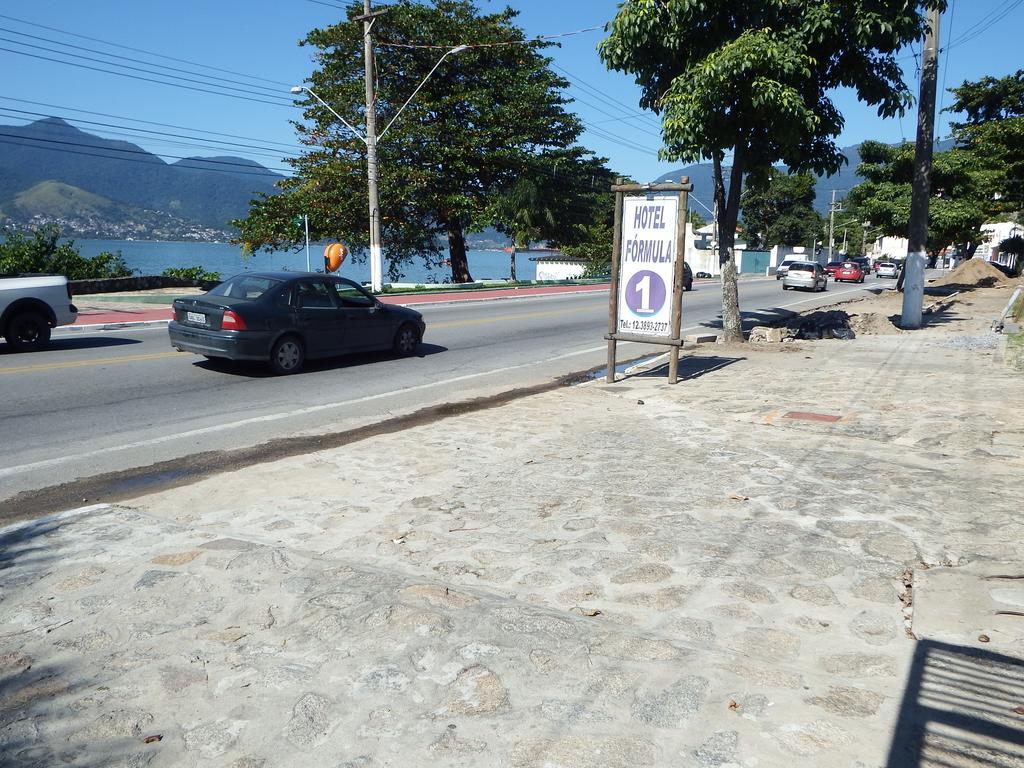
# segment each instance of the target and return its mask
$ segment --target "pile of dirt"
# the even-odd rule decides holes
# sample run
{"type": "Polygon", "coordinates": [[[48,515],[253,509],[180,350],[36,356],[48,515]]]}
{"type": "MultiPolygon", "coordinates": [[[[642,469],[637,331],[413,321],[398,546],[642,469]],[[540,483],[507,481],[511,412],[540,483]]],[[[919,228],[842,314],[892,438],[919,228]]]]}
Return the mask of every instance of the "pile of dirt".
{"type": "Polygon", "coordinates": [[[966,288],[986,288],[1001,285],[1009,285],[1015,283],[1014,279],[1009,278],[989,263],[979,258],[973,258],[965,261],[950,273],[932,282],[931,285],[942,286],[950,286],[954,285],[966,288]]]}
{"type": "Polygon", "coordinates": [[[892,315],[876,312],[864,312],[866,313],[855,314],[850,317],[849,326],[859,335],[884,335],[901,333],[901,331],[893,322],[892,315]]]}

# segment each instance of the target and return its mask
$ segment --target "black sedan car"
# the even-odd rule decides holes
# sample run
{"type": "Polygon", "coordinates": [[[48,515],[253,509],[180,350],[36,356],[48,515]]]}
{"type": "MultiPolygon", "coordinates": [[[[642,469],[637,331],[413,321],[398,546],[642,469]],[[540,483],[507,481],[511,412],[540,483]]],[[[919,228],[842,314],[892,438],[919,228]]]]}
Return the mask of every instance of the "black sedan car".
{"type": "Polygon", "coordinates": [[[237,274],[199,297],[176,299],[173,304],[174,319],[169,324],[170,344],[178,350],[196,353],[210,358],[267,361],[276,374],[291,374],[300,370],[306,359],[330,357],[348,353],[390,349],[403,356],[412,354],[422,339],[426,326],[420,313],[408,308],[383,304],[354,282],[337,276],[308,273],[279,272],[237,274]]]}

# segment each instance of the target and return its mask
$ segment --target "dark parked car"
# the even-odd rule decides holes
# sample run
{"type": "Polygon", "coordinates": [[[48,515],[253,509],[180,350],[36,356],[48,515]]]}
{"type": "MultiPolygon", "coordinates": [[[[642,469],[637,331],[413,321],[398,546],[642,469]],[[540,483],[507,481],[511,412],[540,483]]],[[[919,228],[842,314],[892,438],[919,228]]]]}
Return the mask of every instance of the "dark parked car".
{"type": "Polygon", "coordinates": [[[693,285],[693,273],[688,263],[684,261],[683,266],[684,272],[683,279],[684,291],[692,291],[693,285]]]}
{"type": "Polygon", "coordinates": [[[829,261],[825,266],[824,269],[829,275],[834,276],[835,272],[843,265],[844,261],[841,260],[829,261]]]}
{"type": "Polygon", "coordinates": [[[201,296],[174,300],[174,318],[168,326],[171,345],[181,351],[193,352],[210,358],[267,361],[276,374],[288,374],[300,371],[306,359],[330,357],[352,352],[392,349],[398,355],[411,355],[422,339],[426,327],[421,314],[411,309],[383,304],[354,282],[338,276],[287,272],[239,273],[201,296]]]}
{"type": "Polygon", "coordinates": [[[700,271],[695,274],[695,278],[702,279],[710,279],[713,277],[711,273],[703,271],[700,271]]]}

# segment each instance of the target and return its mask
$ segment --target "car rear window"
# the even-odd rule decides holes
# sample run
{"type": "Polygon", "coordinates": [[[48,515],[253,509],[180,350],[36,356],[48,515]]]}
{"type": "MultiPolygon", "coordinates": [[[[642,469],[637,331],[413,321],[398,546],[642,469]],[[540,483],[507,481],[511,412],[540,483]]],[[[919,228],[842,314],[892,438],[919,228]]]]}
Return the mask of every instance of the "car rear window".
{"type": "Polygon", "coordinates": [[[247,300],[257,300],[269,291],[281,285],[283,281],[271,278],[245,275],[241,275],[229,279],[209,291],[210,295],[222,296],[247,300]]]}
{"type": "Polygon", "coordinates": [[[860,266],[858,263],[854,262],[845,262],[842,266],[847,269],[859,267],[860,266]]]}
{"type": "Polygon", "coordinates": [[[813,271],[814,265],[807,263],[794,263],[789,266],[790,271],[813,271]]]}

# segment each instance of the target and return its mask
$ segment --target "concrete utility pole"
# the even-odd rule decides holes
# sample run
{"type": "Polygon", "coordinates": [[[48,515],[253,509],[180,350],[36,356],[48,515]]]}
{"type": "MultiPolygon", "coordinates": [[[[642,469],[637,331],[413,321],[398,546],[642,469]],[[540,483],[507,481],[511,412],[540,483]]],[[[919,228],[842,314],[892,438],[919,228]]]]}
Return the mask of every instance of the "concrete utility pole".
{"type": "Polygon", "coordinates": [[[830,208],[829,231],[828,242],[828,262],[833,261],[834,239],[834,215],[837,210],[841,210],[841,208],[837,208],[836,197],[836,190],[833,189],[832,192],[830,208]]]}
{"type": "Polygon", "coordinates": [[[910,218],[908,233],[908,253],[903,272],[903,298],[901,327],[905,329],[921,328],[923,304],[924,272],[927,246],[931,166],[932,162],[938,57],[940,10],[933,8],[929,10],[921,70],[918,121],[910,218]]]}
{"type": "Polygon", "coordinates": [[[371,10],[371,0],[364,0],[364,14],[356,19],[364,22],[364,51],[366,118],[365,140],[367,148],[367,167],[368,181],[371,287],[374,292],[379,292],[382,288],[382,272],[381,225],[379,205],[379,169],[377,153],[376,119],[375,108],[375,70],[371,31],[375,18],[387,11],[379,11],[375,13],[371,10]]]}

